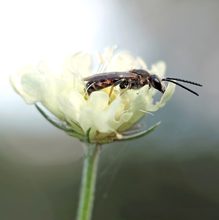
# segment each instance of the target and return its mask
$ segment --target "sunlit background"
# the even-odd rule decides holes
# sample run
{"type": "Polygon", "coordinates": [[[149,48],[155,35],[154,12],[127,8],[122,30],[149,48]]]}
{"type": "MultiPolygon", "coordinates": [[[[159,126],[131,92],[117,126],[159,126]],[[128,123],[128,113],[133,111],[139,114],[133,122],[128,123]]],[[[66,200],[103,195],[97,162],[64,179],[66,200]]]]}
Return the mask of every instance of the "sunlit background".
{"type": "Polygon", "coordinates": [[[30,63],[36,64],[43,59],[56,61],[79,50],[96,51],[116,44],[122,49],[126,49],[143,58],[149,66],[160,59],[167,63],[167,75],[199,82],[203,84],[204,88],[193,88],[200,93],[199,98],[178,87],[174,96],[167,106],[144,122],[147,127],[161,119],[162,123],[159,129],[149,136],[135,141],[105,146],[103,150],[98,179],[98,186],[93,219],[145,220],[194,219],[219,219],[219,116],[218,87],[219,74],[218,70],[219,60],[219,1],[190,0],[138,0],[74,1],[23,0],[17,1],[10,0],[0,2],[0,197],[0,220],[7,220],[67,220],[74,219],[76,211],[81,171],[82,148],[80,143],[50,125],[41,117],[33,106],[29,106],[12,90],[7,78],[19,68],[30,63]]]}

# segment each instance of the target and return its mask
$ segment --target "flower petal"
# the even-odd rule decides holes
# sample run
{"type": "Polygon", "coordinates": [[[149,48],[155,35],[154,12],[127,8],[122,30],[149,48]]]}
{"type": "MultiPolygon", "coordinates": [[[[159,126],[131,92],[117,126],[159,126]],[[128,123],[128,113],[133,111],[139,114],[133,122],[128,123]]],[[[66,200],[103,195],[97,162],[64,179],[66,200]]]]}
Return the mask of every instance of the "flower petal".
{"type": "Polygon", "coordinates": [[[77,91],[63,91],[59,96],[57,101],[58,101],[60,110],[63,114],[66,121],[71,124],[76,124],[73,122],[78,122],[79,120],[80,114],[80,110],[86,103],[83,96],[77,91]]]}
{"type": "Polygon", "coordinates": [[[108,118],[108,122],[111,128],[111,130],[116,131],[122,124],[126,122],[132,117],[133,113],[125,110],[125,106],[122,102],[122,101],[121,97],[117,97],[110,105],[108,110],[107,110],[106,114],[108,118]]]}
{"type": "Polygon", "coordinates": [[[148,107],[148,111],[156,111],[160,108],[164,107],[167,102],[169,101],[173,94],[175,90],[175,84],[170,83],[169,82],[165,92],[162,96],[160,100],[161,101],[156,102],[158,103],[152,104],[148,107]]]}
{"type": "Polygon", "coordinates": [[[106,111],[108,107],[109,97],[104,91],[98,91],[92,93],[87,101],[87,103],[80,109],[80,113],[79,122],[83,130],[86,131],[90,128],[92,128],[97,131],[106,133],[112,130],[108,124],[107,122],[109,119],[106,114],[106,111]]]}
{"type": "MultiPolygon", "coordinates": [[[[143,89],[136,90],[132,90],[126,91],[126,92],[122,97],[125,108],[127,112],[132,113],[132,115],[126,123],[123,123],[119,129],[120,132],[128,129],[134,125],[137,121],[145,115],[144,110],[145,111],[148,111],[144,109],[147,108],[147,101],[148,101],[146,97],[147,97],[146,95],[145,88],[141,88],[143,89]],[[142,111],[143,109],[144,111],[142,111]]],[[[151,100],[150,98],[149,100],[151,100]]]]}
{"type": "Polygon", "coordinates": [[[45,84],[45,80],[44,73],[40,72],[35,68],[31,65],[29,65],[20,70],[18,73],[11,75],[10,80],[11,84],[18,94],[20,94],[25,101],[29,104],[32,104],[38,101],[41,101],[42,97],[42,94],[45,89],[44,84],[45,84]]]}
{"type": "Polygon", "coordinates": [[[75,77],[79,77],[82,78],[86,76],[90,75],[90,74],[92,59],[90,55],[86,53],[79,52],[67,58],[65,62],[64,69],[65,67],[65,72],[69,72],[75,76],[75,77]]]}
{"type": "Polygon", "coordinates": [[[161,78],[163,78],[165,74],[166,68],[166,64],[164,63],[166,62],[160,61],[156,63],[151,66],[151,68],[150,73],[153,74],[157,75],[161,78]]]}
{"type": "Polygon", "coordinates": [[[95,92],[94,92],[90,95],[88,100],[87,103],[94,111],[101,111],[107,108],[109,103],[109,95],[103,91],[97,91],[95,92]]]}
{"type": "Polygon", "coordinates": [[[122,51],[114,55],[110,62],[107,66],[107,70],[105,70],[109,72],[112,71],[128,71],[134,68],[138,68],[141,69],[146,68],[146,65],[142,59],[133,57],[130,53],[126,51],[122,51]]]}

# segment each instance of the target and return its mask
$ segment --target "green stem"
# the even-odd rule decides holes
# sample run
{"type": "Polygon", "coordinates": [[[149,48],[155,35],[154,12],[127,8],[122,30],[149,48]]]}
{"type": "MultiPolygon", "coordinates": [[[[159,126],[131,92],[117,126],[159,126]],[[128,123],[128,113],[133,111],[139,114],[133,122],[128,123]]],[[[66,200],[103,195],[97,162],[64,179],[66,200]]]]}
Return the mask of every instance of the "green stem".
{"type": "Polygon", "coordinates": [[[100,151],[100,146],[98,145],[90,145],[92,144],[85,146],[85,153],[83,165],[82,181],[81,183],[80,198],[77,216],[77,220],[90,220],[91,218],[93,206],[94,198],[95,186],[97,174],[97,170],[100,151]]]}

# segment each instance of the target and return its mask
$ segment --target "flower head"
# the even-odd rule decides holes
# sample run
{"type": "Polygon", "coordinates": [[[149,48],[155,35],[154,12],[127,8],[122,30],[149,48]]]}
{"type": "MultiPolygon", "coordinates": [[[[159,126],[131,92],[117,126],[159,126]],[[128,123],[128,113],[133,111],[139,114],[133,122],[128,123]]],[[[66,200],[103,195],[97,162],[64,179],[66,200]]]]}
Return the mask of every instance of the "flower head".
{"type": "Polygon", "coordinates": [[[141,58],[132,56],[129,52],[123,51],[116,53],[113,48],[107,48],[102,54],[92,55],[85,53],[77,53],[67,58],[61,71],[53,71],[46,63],[42,62],[37,66],[27,66],[15,74],[10,77],[11,83],[14,88],[24,99],[29,104],[35,104],[37,108],[51,123],[64,130],[69,134],[78,138],[83,141],[88,141],[98,143],[103,143],[121,139],[127,137],[131,138],[148,132],[151,130],[134,133],[130,136],[124,136],[123,134],[128,131],[144,116],[149,112],[153,112],[164,106],[167,101],[171,98],[175,88],[173,84],[168,84],[165,93],[161,95],[161,99],[155,103],[154,97],[157,92],[154,88],[149,89],[148,85],[136,90],[132,89],[122,90],[116,85],[111,92],[111,88],[107,88],[87,94],[83,78],[93,74],[116,71],[128,71],[134,68],[147,70],[151,73],[163,78],[165,70],[165,62],[160,62],[156,63],[148,70],[147,66],[141,58]],[[45,108],[54,115],[58,121],[53,119],[45,112],[45,108]]]}

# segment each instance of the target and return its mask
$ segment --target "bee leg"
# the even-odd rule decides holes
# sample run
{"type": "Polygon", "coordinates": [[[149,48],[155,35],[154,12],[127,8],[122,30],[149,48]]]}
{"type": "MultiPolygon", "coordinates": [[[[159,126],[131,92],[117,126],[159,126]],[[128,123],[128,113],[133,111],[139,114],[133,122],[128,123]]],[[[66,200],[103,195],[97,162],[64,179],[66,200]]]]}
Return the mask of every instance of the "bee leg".
{"type": "Polygon", "coordinates": [[[113,84],[110,89],[109,95],[109,99],[111,97],[113,90],[116,85],[114,84],[113,84]]]}
{"type": "Polygon", "coordinates": [[[119,85],[120,89],[125,89],[130,86],[128,85],[130,84],[128,80],[124,80],[120,81],[119,85]]]}
{"type": "MultiPolygon", "coordinates": [[[[109,97],[111,97],[111,95],[115,86],[120,85],[121,85],[121,83],[125,80],[118,80],[118,81],[114,83],[111,87],[109,94],[109,97]]],[[[121,88],[121,87],[120,86],[120,88],[121,88]]]]}
{"type": "Polygon", "coordinates": [[[94,91],[96,90],[93,88],[93,87],[95,83],[96,82],[88,82],[86,85],[86,90],[85,91],[88,96],[94,91]]]}
{"type": "Polygon", "coordinates": [[[124,90],[120,93],[120,96],[124,94],[127,90],[131,88],[131,82],[130,82],[126,80],[124,82],[123,80],[120,84],[120,88],[124,90]]]}
{"type": "Polygon", "coordinates": [[[152,87],[150,82],[148,81],[150,80],[147,80],[148,88],[149,91],[151,87],[152,87]]]}

